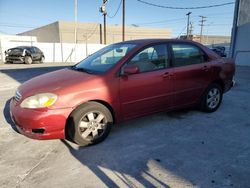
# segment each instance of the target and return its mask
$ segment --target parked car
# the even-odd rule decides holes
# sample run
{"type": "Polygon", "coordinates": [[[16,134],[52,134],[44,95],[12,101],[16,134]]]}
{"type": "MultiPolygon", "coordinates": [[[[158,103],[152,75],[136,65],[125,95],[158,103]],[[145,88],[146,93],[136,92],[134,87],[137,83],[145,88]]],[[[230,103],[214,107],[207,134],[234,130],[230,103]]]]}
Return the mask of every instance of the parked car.
{"type": "Polygon", "coordinates": [[[215,46],[211,48],[213,49],[212,50],[220,56],[223,57],[227,57],[227,55],[225,51],[226,51],[226,48],[223,46],[215,46]]]}
{"type": "Polygon", "coordinates": [[[31,64],[36,61],[43,63],[45,59],[44,53],[38,48],[34,46],[17,46],[19,47],[12,48],[5,51],[5,57],[6,55],[5,62],[8,63],[21,62],[27,64],[31,64]]]}
{"type": "Polygon", "coordinates": [[[17,89],[16,94],[11,102],[10,109],[13,120],[21,133],[31,138],[40,139],[62,139],[67,135],[79,145],[86,145],[99,143],[107,137],[113,124],[134,118],[158,112],[171,110],[193,106],[199,106],[203,111],[210,112],[216,111],[219,107],[223,97],[223,93],[227,92],[233,85],[233,78],[235,71],[235,65],[232,59],[222,58],[211,50],[198,43],[189,41],[158,39],[146,39],[144,40],[137,40],[118,43],[107,46],[93,54],[74,66],[39,76],[24,83],[17,89]]]}

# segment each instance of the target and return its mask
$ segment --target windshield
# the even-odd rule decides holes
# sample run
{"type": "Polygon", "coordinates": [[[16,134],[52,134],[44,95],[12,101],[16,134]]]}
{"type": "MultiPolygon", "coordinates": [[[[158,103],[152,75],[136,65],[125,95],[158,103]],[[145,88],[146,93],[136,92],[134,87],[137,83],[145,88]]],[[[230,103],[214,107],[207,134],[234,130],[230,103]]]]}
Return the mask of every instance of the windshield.
{"type": "Polygon", "coordinates": [[[133,44],[113,44],[103,48],[85,59],[73,67],[73,69],[90,73],[94,74],[97,73],[103,73],[109,70],[110,69],[122,58],[137,45],[133,44]]]}

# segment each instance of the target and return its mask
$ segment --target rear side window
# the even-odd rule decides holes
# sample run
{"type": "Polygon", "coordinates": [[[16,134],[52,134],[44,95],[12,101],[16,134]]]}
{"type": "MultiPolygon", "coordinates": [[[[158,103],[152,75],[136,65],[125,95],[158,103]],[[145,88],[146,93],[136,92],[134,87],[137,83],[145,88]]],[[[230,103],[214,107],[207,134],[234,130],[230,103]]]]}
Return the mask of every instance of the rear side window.
{"type": "Polygon", "coordinates": [[[41,53],[41,50],[39,48],[35,47],[34,48],[37,53],[41,53]]]}
{"type": "Polygon", "coordinates": [[[141,73],[143,72],[147,72],[156,70],[163,69],[166,67],[168,57],[167,54],[167,48],[165,44],[159,44],[161,45],[156,45],[148,47],[141,51],[132,58],[128,64],[132,64],[137,65],[141,73]]]}
{"type": "Polygon", "coordinates": [[[200,64],[205,62],[205,56],[203,52],[197,47],[193,45],[187,44],[172,44],[173,58],[173,62],[175,67],[190,65],[195,64],[200,64]]]}

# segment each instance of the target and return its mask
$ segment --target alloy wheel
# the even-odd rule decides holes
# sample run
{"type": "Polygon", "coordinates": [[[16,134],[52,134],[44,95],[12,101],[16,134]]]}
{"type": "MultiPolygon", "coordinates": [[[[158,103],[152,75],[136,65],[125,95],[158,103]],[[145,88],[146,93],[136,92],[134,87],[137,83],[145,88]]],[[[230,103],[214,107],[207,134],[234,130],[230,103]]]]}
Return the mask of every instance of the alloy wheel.
{"type": "Polygon", "coordinates": [[[220,91],[218,88],[211,88],[207,95],[207,99],[206,101],[207,105],[210,109],[214,109],[219,105],[221,96],[220,91]]]}
{"type": "Polygon", "coordinates": [[[89,140],[97,139],[99,137],[104,133],[104,131],[107,127],[107,119],[104,114],[103,114],[100,112],[88,112],[88,113],[84,115],[82,119],[80,120],[78,128],[81,135],[84,139],[89,140]]]}

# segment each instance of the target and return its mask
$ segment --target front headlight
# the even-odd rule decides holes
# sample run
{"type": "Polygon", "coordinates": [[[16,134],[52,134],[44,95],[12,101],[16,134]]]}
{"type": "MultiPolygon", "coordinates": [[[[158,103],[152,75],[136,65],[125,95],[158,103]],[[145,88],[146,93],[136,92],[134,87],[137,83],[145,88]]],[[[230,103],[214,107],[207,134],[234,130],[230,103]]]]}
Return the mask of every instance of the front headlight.
{"type": "Polygon", "coordinates": [[[23,108],[31,108],[33,109],[37,108],[41,108],[48,107],[52,105],[56,102],[57,98],[58,98],[57,95],[50,93],[42,93],[40,94],[34,95],[27,98],[23,100],[23,101],[20,106],[23,108]]]}

